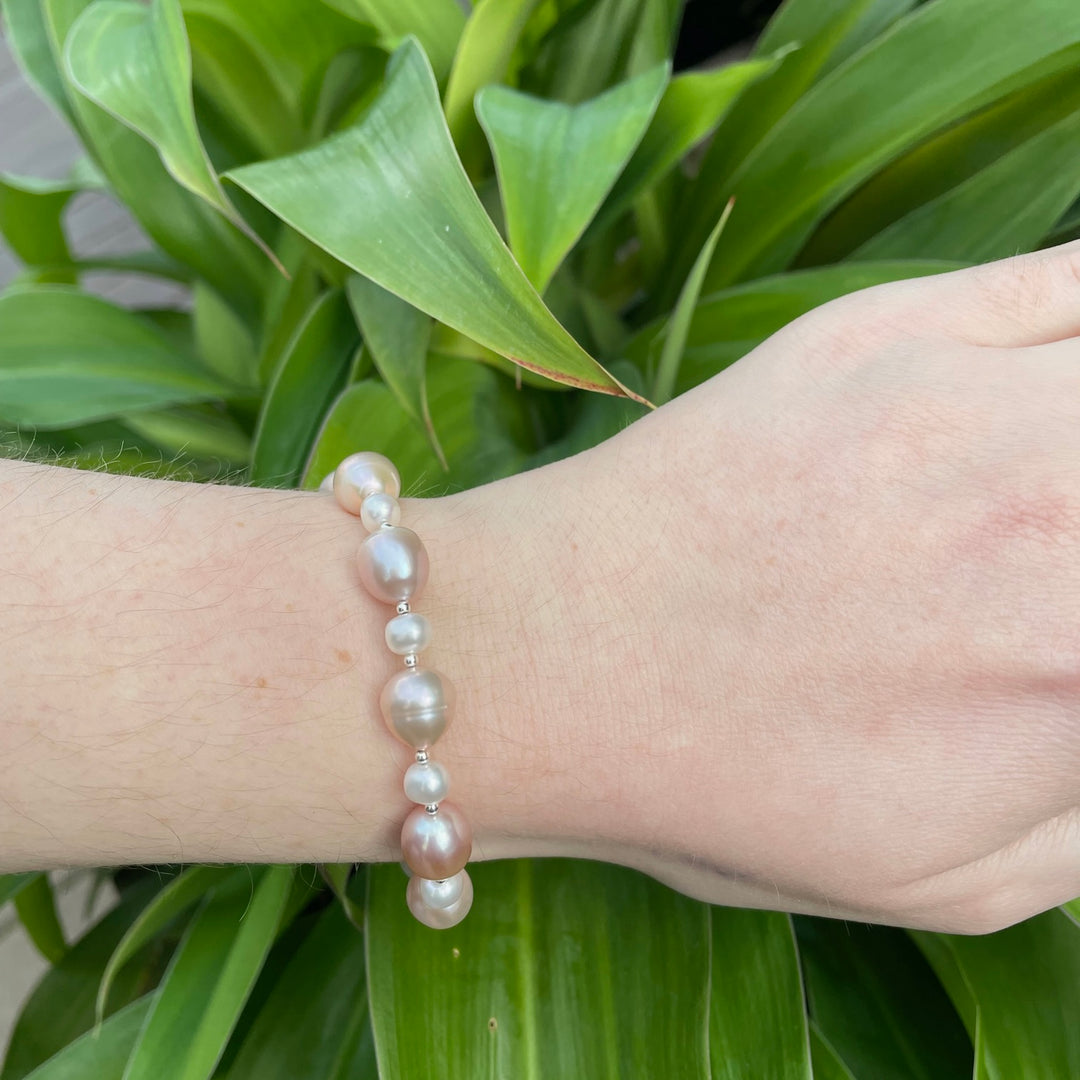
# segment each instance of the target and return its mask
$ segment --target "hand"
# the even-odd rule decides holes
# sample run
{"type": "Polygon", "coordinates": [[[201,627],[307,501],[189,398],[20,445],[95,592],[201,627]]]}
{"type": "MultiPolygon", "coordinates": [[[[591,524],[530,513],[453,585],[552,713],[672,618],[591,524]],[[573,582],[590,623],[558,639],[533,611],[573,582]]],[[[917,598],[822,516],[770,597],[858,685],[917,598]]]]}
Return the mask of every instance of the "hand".
{"type": "Polygon", "coordinates": [[[473,494],[498,500],[527,543],[533,583],[516,594],[527,603],[485,702],[532,713],[516,744],[522,764],[500,813],[513,842],[486,841],[489,852],[556,851],[630,863],[684,891],[714,902],[776,907],[963,932],[997,929],[1080,894],[1080,339],[1080,245],[977,268],[868,290],[826,305],[787,327],[737,364],[588,453],[473,494]]]}

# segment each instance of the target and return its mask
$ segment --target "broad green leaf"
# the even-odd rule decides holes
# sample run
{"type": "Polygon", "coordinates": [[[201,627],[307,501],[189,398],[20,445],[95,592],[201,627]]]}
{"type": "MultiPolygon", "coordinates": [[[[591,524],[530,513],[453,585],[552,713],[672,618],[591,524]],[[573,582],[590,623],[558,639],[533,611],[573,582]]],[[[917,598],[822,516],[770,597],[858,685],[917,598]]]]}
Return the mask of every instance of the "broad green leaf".
{"type": "Polygon", "coordinates": [[[63,267],[72,261],[62,222],[63,214],[71,198],[79,189],[78,185],[65,181],[51,181],[0,173],[0,233],[9,248],[26,265],[41,267],[63,267]]]}
{"type": "Polygon", "coordinates": [[[810,1050],[805,1003],[797,949],[790,917],[784,913],[714,907],[712,911],[712,975],[709,1042],[712,1080],[811,1080],[810,1050]]]}
{"type": "Polygon", "coordinates": [[[78,122],[69,99],[65,80],[58,66],[51,43],[47,22],[43,12],[41,0],[0,0],[0,9],[3,13],[5,41],[13,51],[24,74],[40,95],[74,128],[78,128],[78,122]]]}
{"type": "Polygon", "coordinates": [[[858,259],[889,259],[927,257],[985,262],[1033,249],[1080,192],[1080,102],[1076,112],[1009,153],[950,192],[917,209],[862,245],[852,256],[858,259]]]}
{"type": "Polygon", "coordinates": [[[449,73],[456,49],[465,24],[465,14],[462,5],[453,0],[324,0],[330,5],[363,22],[374,26],[388,48],[395,49],[401,40],[410,35],[416,37],[429,60],[439,83],[443,83],[449,73]]]}
{"type": "Polygon", "coordinates": [[[123,425],[152,444],[164,455],[174,459],[195,458],[209,466],[216,462],[219,469],[246,467],[250,463],[251,441],[233,417],[221,409],[212,405],[177,406],[168,410],[133,413],[122,418],[123,425]]]}
{"type": "Polygon", "coordinates": [[[353,863],[337,863],[335,864],[323,864],[319,867],[321,875],[329,885],[349,922],[356,930],[363,931],[363,908],[350,897],[348,890],[350,881],[356,868],[353,863]]]}
{"type": "Polygon", "coordinates": [[[183,871],[165,885],[130,925],[110,957],[102,976],[96,999],[96,1015],[98,1024],[104,1017],[110,990],[118,973],[142,948],[175,919],[225,878],[238,873],[235,869],[209,866],[194,866],[183,871]]]}
{"type": "Polygon", "coordinates": [[[600,211],[595,224],[598,228],[609,223],[641,194],[650,189],[714,128],[739,94],[774,65],[773,58],[734,63],[712,71],[684,73],[675,77],[668,84],[645,133],[600,211]]]}
{"type": "Polygon", "coordinates": [[[326,910],[279,976],[242,1043],[237,1057],[219,1080],[376,1080],[374,1052],[365,986],[363,934],[349,924],[341,907],[335,904],[326,910]]]}
{"type": "Polygon", "coordinates": [[[43,957],[52,964],[58,963],[67,952],[67,945],[57,912],[52,886],[46,874],[38,874],[14,895],[14,905],[20,921],[28,936],[43,957]]]}
{"type": "Polygon", "coordinates": [[[432,423],[427,401],[425,374],[427,353],[431,334],[431,320],[422,312],[367,278],[354,275],[348,279],[346,287],[348,300],[362,333],[366,350],[383,379],[409,415],[425,432],[444,469],[448,467],[432,423]]]}
{"type": "Polygon", "coordinates": [[[1061,909],[1066,915],[1070,919],[1080,928],[1080,899],[1074,899],[1061,906],[1061,909]]]}
{"type": "Polygon", "coordinates": [[[259,384],[258,360],[249,327],[221,297],[214,289],[200,281],[195,284],[193,291],[193,316],[192,327],[198,354],[207,368],[233,383],[255,391],[259,384]]]}
{"type": "Polygon", "coordinates": [[[520,397],[511,381],[473,361],[431,354],[428,361],[427,388],[432,420],[446,455],[449,472],[445,472],[427,442],[416,437],[416,426],[389,389],[378,380],[366,379],[345,389],[328,413],[317,438],[305,470],[303,487],[313,489],[349,454],[361,449],[376,450],[392,458],[402,477],[402,491],[408,495],[439,495],[477,485],[518,471],[526,459],[518,435],[527,423],[520,397]]]}
{"type": "MultiPolygon", "coordinates": [[[[957,269],[964,264],[935,261],[911,260],[907,261],[852,263],[776,275],[713,293],[699,301],[689,327],[675,392],[682,393],[724,369],[795,318],[833,299],[869,286],[957,269]]],[[[663,319],[646,325],[626,348],[626,355],[644,369],[658,336],[666,332],[663,319]]]]}
{"type": "Polygon", "coordinates": [[[14,874],[0,875],[0,907],[16,897],[18,893],[27,887],[39,875],[35,873],[20,873],[14,874]]]}
{"type": "Polygon", "coordinates": [[[191,923],[167,971],[128,1062],[123,1080],[208,1080],[214,1070],[278,932],[282,915],[294,877],[292,867],[266,867],[253,887],[246,881],[224,883],[213,891],[191,923]]]}
{"type": "Polygon", "coordinates": [[[28,1075],[29,1080],[121,1080],[130,1053],[153,1000],[153,995],[149,994],[135,1001],[115,1013],[99,1027],[81,1035],[28,1075]]]}
{"type": "Polygon", "coordinates": [[[1054,246],[1080,237],[1080,202],[1072,206],[1055,225],[1053,229],[1043,240],[1042,246],[1054,246]]]}
{"type": "Polygon", "coordinates": [[[476,110],[494,154],[511,250],[537,291],[543,293],[558,267],[587,227],[644,134],[667,82],[669,67],[662,65],[589,101],[573,106],[529,96],[505,87],[488,86],[477,95],[476,110]]]}
{"type": "Polygon", "coordinates": [[[848,1068],[817,1026],[812,1024],[810,1030],[811,1054],[814,1080],[856,1080],[855,1076],[848,1068]]]}
{"type": "MultiPolygon", "coordinates": [[[[68,80],[66,87],[87,149],[115,192],[154,241],[171,256],[207,280],[241,312],[249,317],[257,314],[263,282],[272,269],[268,261],[223,215],[180,185],[170,175],[156,150],[140,135],[80,93],[68,80]]],[[[59,61],[69,29],[90,0],[40,0],[53,56],[59,61]]],[[[9,2],[32,3],[39,0],[9,0],[9,2]]]]}
{"type": "Polygon", "coordinates": [[[504,81],[509,71],[512,57],[525,27],[540,0],[478,0],[468,18],[458,44],[443,100],[443,104],[448,126],[462,160],[472,172],[481,140],[473,105],[477,93],[482,87],[504,81]]]}
{"type": "MultiPolygon", "coordinates": [[[[158,881],[148,875],[122,895],[121,901],[68,950],[63,959],[44,974],[23,1007],[14,1027],[0,1076],[0,1080],[20,1080],[92,1027],[94,1022],[94,999],[104,966],[127,927],[154,893],[158,881]]],[[[132,965],[119,979],[112,996],[113,1007],[119,1009],[154,987],[159,970],[153,958],[147,956],[142,964],[132,965]]]]}
{"type": "MultiPolygon", "coordinates": [[[[868,180],[821,223],[798,256],[797,265],[812,265],[838,261],[919,209],[945,199],[950,193],[998,166],[1016,150],[1069,118],[1080,108],[1080,49],[1074,49],[1074,62],[1063,71],[1057,72],[1001,99],[919,144],[868,180]]],[[[976,232],[987,223],[982,220],[973,224],[965,215],[964,196],[960,199],[958,221],[950,226],[976,232]]],[[[933,247],[919,253],[924,257],[937,253],[933,247]]],[[[1029,192],[1031,186],[1022,177],[1017,180],[1029,192]]],[[[1041,179],[1042,167],[1034,169],[1041,179]]],[[[1000,196],[1008,199],[1007,189],[1000,196]]]]}
{"type": "Polygon", "coordinates": [[[1080,929],[1056,909],[1000,932],[983,936],[940,936],[952,954],[977,1009],[977,1047],[981,1064],[975,1080],[1071,1080],[1080,1074],[1080,1026],[1075,1022],[1080,1006],[1080,929]]]}
{"type": "Polygon", "coordinates": [[[835,1053],[858,1080],[966,1080],[972,1073],[972,1048],[963,1025],[934,974],[904,932],[890,928],[799,917],[795,920],[811,1017],[835,1053]]]}
{"type": "Polygon", "coordinates": [[[611,86],[641,74],[670,58],[674,51],[674,40],[682,8],[682,0],[579,0],[554,26],[537,48],[531,71],[524,74],[523,88],[540,96],[573,104],[595,97],[611,86]]]}
{"type": "Polygon", "coordinates": [[[134,314],[96,298],[58,285],[13,290],[0,297],[0,416],[11,423],[54,428],[127,412],[227,396],[232,388],[200,368],[151,325],[134,314]]]}
{"type": "Polygon", "coordinates": [[[95,1080],[122,1080],[123,1072],[132,1046],[153,1000],[153,994],[148,994],[115,1013],[101,1027],[81,1035],[29,1075],[28,1080],[86,1080],[89,1076],[95,1080]]]}
{"type": "Polygon", "coordinates": [[[248,38],[228,21],[206,11],[185,5],[184,19],[191,51],[192,77],[195,86],[210,99],[222,115],[249,139],[261,156],[268,157],[290,152],[303,144],[303,129],[299,103],[292,101],[248,38]]]}
{"type": "Polygon", "coordinates": [[[258,486],[293,487],[299,481],[303,465],[319,423],[344,385],[357,337],[356,326],[344,296],[340,291],[328,291],[317,299],[298,328],[283,356],[265,395],[255,434],[252,455],[251,482],[258,486]]]}
{"type": "MultiPolygon", "coordinates": [[[[709,288],[782,269],[795,255],[819,220],[872,174],[920,140],[975,109],[1040,78],[1080,37],[1080,7],[1071,0],[1031,0],[1020,7],[1009,0],[938,0],[917,9],[807,92],[767,134],[722,195],[735,195],[737,208],[724,241],[731,257],[714,267],[708,281],[709,288]],[[801,162],[798,183],[790,183],[792,162],[801,162]]],[[[692,228],[686,234],[687,245],[703,234],[692,228]]]]}
{"type": "Polygon", "coordinates": [[[713,258],[718,240],[729,218],[733,205],[730,201],[707,240],[684,284],[674,309],[666,324],[662,339],[653,392],[653,399],[657,405],[663,404],[673,396],[679,369],[686,345],[689,329],[697,307],[703,281],[713,258]]]}
{"type": "Polygon", "coordinates": [[[451,930],[433,931],[414,921],[405,904],[406,879],[397,865],[374,866],[369,875],[367,954],[368,987],[380,1076],[384,1080],[428,1080],[437,1060],[441,1080],[473,1080],[477,1077],[656,1077],[699,1080],[708,1074],[709,908],[626,868],[578,860],[544,859],[473,863],[468,869],[475,883],[475,900],[468,918],[451,930]]]}
{"type": "Polygon", "coordinates": [[[526,367],[559,381],[611,394],[626,391],[557,323],[503,244],[460,165],[445,124],[432,72],[416,42],[407,40],[390,61],[382,93],[357,125],[299,155],[237,169],[227,175],[290,225],[346,265],[439,320],[526,367]]]}
{"type": "Polygon", "coordinates": [[[352,48],[337,54],[327,66],[323,74],[311,124],[312,141],[323,137],[331,132],[349,127],[366,111],[380,89],[388,58],[384,51],[374,46],[352,48]]]}
{"type": "Polygon", "coordinates": [[[274,257],[227,198],[207,156],[196,124],[191,85],[191,58],[179,0],[154,0],[147,6],[134,0],[99,0],[86,9],[70,29],[63,54],[70,75],[81,92],[153,144],[171,175],[183,186],[207,202],[274,257]]]}
{"type": "Polygon", "coordinates": [[[279,257],[289,274],[288,278],[276,274],[270,281],[267,288],[258,344],[258,372],[260,385],[267,385],[280,365],[282,357],[321,290],[321,286],[316,269],[310,256],[311,244],[292,229],[286,229],[279,243],[279,257]]]}
{"type": "Polygon", "coordinates": [[[243,131],[259,130],[260,146],[268,140],[292,142],[276,152],[294,149],[309,125],[324,71],[339,52],[374,41],[374,29],[316,0],[263,0],[255,5],[246,0],[180,0],[186,22],[194,22],[202,56],[196,60],[196,78],[207,75],[206,61],[217,69],[209,81],[200,84],[209,92],[211,99],[242,124],[243,131]],[[266,79],[274,85],[267,89],[266,79]]]}

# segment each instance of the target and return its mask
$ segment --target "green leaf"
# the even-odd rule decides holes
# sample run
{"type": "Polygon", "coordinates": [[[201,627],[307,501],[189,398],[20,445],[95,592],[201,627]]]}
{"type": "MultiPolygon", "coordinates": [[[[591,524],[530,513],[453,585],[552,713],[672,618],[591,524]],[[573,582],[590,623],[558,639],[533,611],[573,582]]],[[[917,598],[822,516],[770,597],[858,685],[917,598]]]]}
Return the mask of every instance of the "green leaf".
{"type": "MultiPolygon", "coordinates": [[[[181,186],[169,174],[156,150],[140,135],[86,97],[68,80],[65,85],[87,149],[105,175],[109,184],[151,238],[172,257],[206,279],[242,313],[251,317],[257,312],[263,283],[272,267],[250,242],[221,213],[181,186]]],[[[59,60],[69,29],[90,0],[40,0],[53,57],[59,60]]],[[[36,0],[8,0],[32,4],[36,0]]]]}
{"type": "Polygon", "coordinates": [[[313,489],[349,454],[361,449],[376,450],[392,458],[402,477],[403,492],[412,495],[446,494],[514,473],[524,465],[525,455],[511,428],[524,426],[521,398],[510,381],[474,361],[430,355],[427,374],[428,402],[450,470],[445,472],[427,443],[417,438],[414,423],[385,384],[368,378],[347,388],[334,403],[323,424],[305,470],[304,488],[313,489]]]}
{"type": "Polygon", "coordinates": [[[130,925],[110,957],[102,976],[96,999],[96,1020],[100,1024],[105,1014],[110,990],[120,970],[150,941],[175,919],[226,877],[237,874],[236,869],[207,866],[194,866],[183,871],[165,885],[130,925]]]}
{"type": "Polygon", "coordinates": [[[3,13],[5,41],[12,50],[26,78],[37,91],[74,129],[78,123],[68,96],[65,80],[57,65],[41,0],[0,0],[0,9],[3,13]]]}
{"type": "Polygon", "coordinates": [[[440,83],[444,81],[450,69],[458,42],[465,24],[465,14],[461,5],[454,0],[325,0],[332,6],[359,20],[375,27],[388,48],[394,49],[404,37],[412,35],[418,39],[440,83]]]}
{"type": "MultiPolygon", "coordinates": [[[[687,334],[684,354],[675,391],[681,393],[723,370],[792,320],[820,305],[851,292],[874,285],[957,269],[964,264],[935,261],[912,260],[908,261],[852,263],[776,275],[706,295],[696,306],[687,334]]],[[[627,356],[644,369],[659,334],[666,332],[664,320],[655,320],[640,331],[625,350],[627,356]]]]}
{"type": "Polygon", "coordinates": [[[312,441],[312,434],[344,385],[357,337],[356,326],[344,296],[339,290],[324,292],[312,305],[285,352],[265,395],[255,434],[252,456],[251,482],[258,486],[293,487],[297,484],[312,441]]]}
{"type": "Polygon", "coordinates": [[[279,976],[244,1041],[234,1062],[219,1080],[373,1080],[377,1076],[365,985],[363,935],[350,925],[341,907],[335,904],[326,910],[279,976]]]}
{"type": "Polygon", "coordinates": [[[408,414],[425,432],[444,469],[448,467],[432,423],[427,401],[425,373],[428,348],[431,334],[431,320],[419,310],[366,278],[354,275],[346,283],[347,298],[361,330],[366,349],[381,376],[408,414]]]}
{"type": "MultiPolygon", "coordinates": [[[[1070,0],[1033,0],[1019,7],[1010,0],[942,0],[921,6],[811,89],[775,124],[722,193],[735,195],[738,201],[724,242],[732,254],[708,278],[710,288],[782,269],[798,251],[817,222],[877,170],[922,139],[973,110],[1044,76],[1068,47],[1080,41],[1080,7],[1070,0]],[[790,183],[792,161],[800,162],[799,183],[790,183]]],[[[681,259],[689,263],[687,247],[704,235],[696,222],[686,233],[681,259]]]]}
{"type": "Polygon", "coordinates": [[[247,325],[213,288],[200,281],[195,284],[193,291],[193,330],[197,351],[206,367],[231,382],[255,391],[259,385],[258,361],[251,333],[247,325]]]}
{"type": "Polygon", "coordinates": [[[1080,1028],[1075,1021],[1080,1004],[1080,929],[1057,909],[997,933],[984,936],[938,936],[950,951],[977,1009],[977,1049],[981,1063],[975,1080],[1010,1080],[1017,1076],[1029,1080],[1071,1080],[1080,1074],[1080,1028]]]}
{"type": "Polygon", "coordinates": [[[457,159],[440,107],[432,71],[415,41],[406,41],[390,61],[383,90],[360,123],[301,154],[232,171],[228,176],[292,226],[346,265],[439,320],[522,365],[560,381],[608,393],[626,391],[559,326],[499,238],[457,159]]]}
{"type": "Polygon", "coordinates": [[[278,932],[280,921],[292,884],[292,867],[267,867],[252,890],[246,881],[231,881],[216,888],[191,923],[169,967],[131,1055],[123,1080],[208,1080],[214,1070],[278,932]]]}
{"type": "Polygon", "coordinates": [[[714,128],[740,93],[774,66],[773,58],[734,63],[712,71],[685,73],[672,79],[665,90],[647,130],[605,202],[594,224],[598,228],[610,223],[641,194],[649,190],[676,166],[682,158],[714,128]]]}
{"type": "Polygon", "coordinates": [[[132,0],[100,0],[84,10],[71,28],[66,41],[64,55],[69,74],[81,92],[153,144],[171,175],[183,186],[207,202],[275,258],[227,198],[203,146],[196,123],[191,86],[191,58],[179,0],[153,0],[149,7],[132,0]]]}
{"type": "Polygon", "coordinates": [[[71,198],[79,189],[79,185],[66,181],[48,181],[0,172],[0,233],[10,249],[24,263],[31,266],[60,267],[70,263],[71,257],[62,222],[63,214],[71,198]]]}
{"type": "Polygon", "coordinates": [[[539,99],[504,87],[488,86],[477,95],[476,111],[490,144],[495,160],[511,249],[522,269],[539,292],[543,293],[560,264],[586,229],[646,131],[670,74],[665,64],[588,101],[575,106],[539,99]]]}
{"type": "Polygon", "coordinates": [[[814,1080],[857,1080],[817,1026],[812,1024],[810,1028],[810,1036],[811,1054],[814,1080]]]}
{"type": "Polygon", "coordinates": [[[663,404],[673,396],[679,369],[685,348],[691,322],[694,317],[704,279],[712,260],[718,240],[728,220],[734,203],[730,201],[705,244],[684,284],[672,314],[665,324],[653,392],[653,399],[657,405],[663,404]]]}
{"type": "Polygon", "coordinates": [[[1075,113],[1010,152],[956,188],[912,212],[859,247],[853,258],[878,259],[929,257],[985,262],[1033,249],[1080,193],[1080,106],[1075,113]]]}
{"type": "MultiPolygon", "coordinates": [[[[104,966],[127,927],[154,893],[159,883],[149,875],[124,892],[118,906],[108,913],[67,951],[63,959],[44,974],[23,1007],[12,1033],[0,1080],[20,1080],[93,1026],[94,1018],[94,999],[104,966]]],[[[118,982],[112,996],[115,1008],[123,1006],[153,987],[157,978],[156,966],[148,962],[130,966],[118,982]]]]}
{"type": "Polygon", "coordinates": [[[711,1080],[811,1080],[809,1036],[799,959],[790,917],[784,913],[714,907],[712,911],[712,981],[710,1015],[711,1080]]]}
{"type": "Polygon", "coordinates": [[[363,908],[355,902],[349,894],[348,889],[350,881],[356,868],[353,863],[320,864],[320,872],[325,881],[329,884],[345,915],[356,930],[363,931],[363,908]]]}
{"type": "Polygon", "coordinates": [[[1080,899],[1075,899],[1060,906],[1065,915],[1080,928],[1080,899]]]}
{"type": "Polygon", "coordinates": [[[137,316],[97,298],[60,286],[15,289],[0,297],[0,416],[12,424],[61,427],[127,412],[225,396],[232,388],[198,367],[157,330],[137,316]]]}
{"type": "Polygon", "coordinates": [[[440,1080],[474,1080],[479,1076],[534,1077],[633,1077],[698,1078],[708,1075],[709,909],[635,871],[581,860],[544,859],[473,863],[468,869],[475,883],[475,901],[469,917],[451,930],[433,931],[414,921],[405,904],[405,878],[397,866],[373,866],[370,871],[367,916],[368,985],[380,1076],[384,1080],[427,1080],[437,1060],[440,1080]]]}
{"type": "Polygon", "coordinates": [[[177,406],[167,410],[129,414],[121,419],[124,426],[159,449],[161,453],[176,459],[197,458],[209,465],[216,462],[220,468],[244,468],[250,463],[251,443],[246,433],[231,416],[213,405],[177,406]]]}
{"type": "Polygon", "coordinates": [[[449,129],[463,161],[471,172],[482,142],[473,105],[478,90],[487,85],[502,82],[510,70],[511,60],[523,31],[536,8],[539,0],[478,0],[467,21],[458,44],[443,100],[443,105],[449,129]]]}
{"type": "Polygon", "coordinates": [[[58,963],[67,951],[67,944],[58,917],[52,887],[47,874],[39,874],[17,891],[14,897],[15,909],[26,933],[44,958],[52,964],[58,963]]]}
{"type": "Polygon", "coordinates": [[[149,994],[133,1002],[115,1013],[99,1027],[81,1035],[28,1075],[30,1080],[122,1080],[128,1058],[142,1025],[153,1002],[154,994],[149,994]]]}
{"type": "Polygon", "coordinates": [[[936,977],[903,931],[798,916],[795,921],[812,1019],[835,1053],[858,1080],[966,1080],[972,1073],[972,1047],[962,1024],[936,977]]]}
{"type": "Polygon", "coordinates": [[[17,896],[19,892],[26,888],[39,875],[35,873],[21,873],[15,874],[0,875],[0,907],[17,896]]]}
{"type": "MultiPolygon", "coordinates": [[[[998,165],[1013,152],[1067,119],[1080,107],[1080,79],[1076,78],[1080,55],[1076,49],[1072,65],[997,101],[919,144],[868,180],[821,223],[798,256],[799,266],[838,261],[919,209],[943,199],[998,165]]],[[[974,232],[986,222],[974,225],[961,215],[959,224],[974,232]]],[[[957,208],[964,215],[963,201],[957,208]]],[[[922,254],[934,254],[933,247],[922,254]]]]}

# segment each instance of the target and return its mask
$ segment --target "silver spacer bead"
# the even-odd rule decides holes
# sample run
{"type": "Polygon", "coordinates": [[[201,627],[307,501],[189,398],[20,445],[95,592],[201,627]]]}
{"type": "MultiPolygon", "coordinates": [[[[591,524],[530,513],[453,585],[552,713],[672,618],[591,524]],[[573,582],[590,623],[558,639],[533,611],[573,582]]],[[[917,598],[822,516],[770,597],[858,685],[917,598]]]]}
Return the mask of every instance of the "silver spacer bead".
{"type": "Polygon", "coordinates": [[[411,609],[409,601],[399,601],[396,606],[396,614],[405,614],[409,613],[411,609]]]}
{"type": "Polygon", "coordinates": [[[425,805],[425,811],[430,815],[434,815],[438,810],[438,803],[433,803],[425,805]]]}
{"type": "Polygon", "coordinates": [[[407,654],[403,659],[405,667],[411,669],[416,668],[418,661],[417,654],[413,653],[411,654],[407,654]]]}
{"type": "Polygon", "coordinates": [[[429,760],[429,753],[425,750],[421,749],[416,751],[416,755],[415,755],[417,763],[422,764],[426,764],[429,760]]]}

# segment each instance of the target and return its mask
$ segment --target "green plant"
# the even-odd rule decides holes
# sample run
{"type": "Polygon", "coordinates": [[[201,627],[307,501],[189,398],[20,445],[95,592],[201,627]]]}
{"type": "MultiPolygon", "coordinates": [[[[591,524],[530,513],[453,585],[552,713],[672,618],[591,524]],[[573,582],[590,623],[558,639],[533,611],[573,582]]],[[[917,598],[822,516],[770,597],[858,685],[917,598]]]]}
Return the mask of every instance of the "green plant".
{"type": "MultiPolygon", "coordinates": [[[[671,76],[680,0],[480,0],[469,12],[452,0],[2,0],[8,37],[28,76],[80,136],[89,157],[63,182],[0,176],[0,230],[27,269],[0,298],[0,414],[11,450],[87,467],[309,487],[358,445],[390,453],[412,490],[450,490],[486,481],[596,444],[655,404],[713,375],[798,314],[853,289],[1033,248],[1080,232],[1080,7],[1072,0],[788,0],[746,62],[671,76]],[[62,222],[67,201],[86,187],[106,187],[127,205],[155,244],[153,252],[93,264],[70,253],[62,222]],[[77,288],[88,269],[135,271],[190,284],[191,311],[125,311],[77,288]]],[[[404,911],[398,867],[194,868],[121,873],[121,904],[69,949],[43,875],[0,877],[0,892],[53,965],[22,1013],[0,1079],[136,1078],[512,1077],[915,1078],[1073,1078],[1080,1074],[1080,904],[983,938],[952,937],[708,907],[625,869],[565,859],[476,865],[477,911],[450,936],[433,937],[404,911]]]]}

